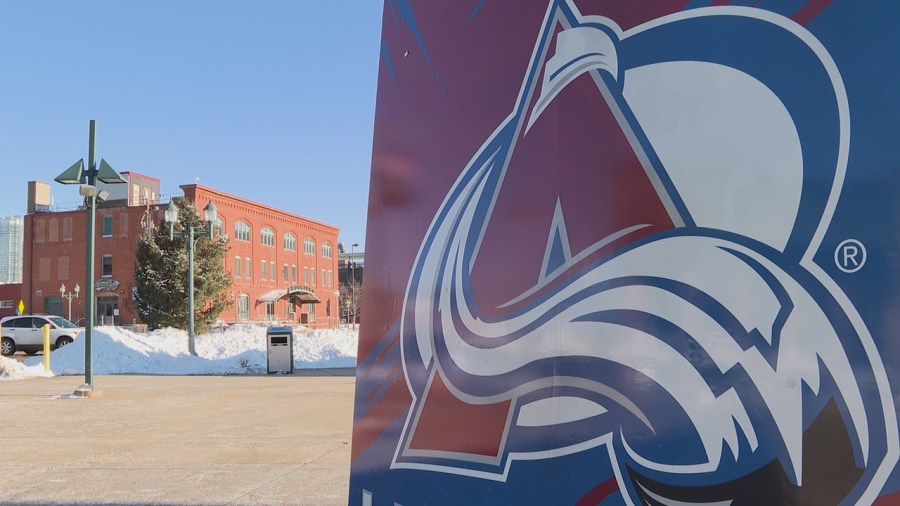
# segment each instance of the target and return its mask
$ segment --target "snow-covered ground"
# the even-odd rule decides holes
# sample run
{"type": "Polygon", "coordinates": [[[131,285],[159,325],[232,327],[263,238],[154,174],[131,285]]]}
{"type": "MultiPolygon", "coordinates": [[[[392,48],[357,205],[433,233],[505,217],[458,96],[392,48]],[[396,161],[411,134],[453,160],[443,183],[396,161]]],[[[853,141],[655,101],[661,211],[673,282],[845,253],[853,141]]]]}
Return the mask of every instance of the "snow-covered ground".
{"type": "MultiPolygon", "coordinates": [[[[92,366],[94,374],[150,374],[173,375],[224,374],[266,374],[268,370],[266,336],[266,326],[238,324],[226,329],[196,336],[197,357],[189,354],[187,333],[181,330],[163,329],[144,334],[109,326],[95,327],[92,334],[92,366]]],[[[330,330],[309,330],[299,327],[294,329],[293,360],[295,369],[342,368],[356,366],[358,332],[350,329],[330,330]]],[[[71,344],[52,352],[50,358],[50,374],[45,373],[42,356],[30,357],[21,362],[0,355],[0,380],[15,380],[43,376],[84,374],[85,347],[83,333],[71,344]]]]}

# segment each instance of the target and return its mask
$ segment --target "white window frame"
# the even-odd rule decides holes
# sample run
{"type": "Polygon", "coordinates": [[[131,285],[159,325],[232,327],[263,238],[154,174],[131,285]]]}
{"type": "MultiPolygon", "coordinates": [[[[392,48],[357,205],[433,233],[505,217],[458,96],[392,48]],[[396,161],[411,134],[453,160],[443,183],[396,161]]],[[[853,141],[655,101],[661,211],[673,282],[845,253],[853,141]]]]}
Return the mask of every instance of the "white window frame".
{"type": "Polygon", "coordinates": [[[274,247],[275,243],[275,232],[272,228],[268,227],[262,227],[260,234],[260,241],[262,245],[274,247]]]}
{"type": "Polygon", "coordinates": [[[113,256],[110,254],[104,254],[101,258],[101,277],[112,277],[113,267],[113,256]],[[109,274],[106,274],[104,271],[105,262],[108,258],[109,262],[109,274]]]}
{"type": "Polygon", "coordinates": [[[297,240],[294,234],[288,232],[284,234],[283,239],[284,245],[284,249],[288,251],[296,251],[297,244],[297,240]]]}
{"type": "Polygon", "coordinates": [[[243,221],[239,220],[235,222],[235,239],[240,241],[249,242],[250,240],[252,231],[250,225],[243,221]]]}
{"type": "Polygon", "coordinates": [[[101,219],[101,233],[102,237],[113,237],[113,216],[110,214],[104,214],[101,219]]]}
{"type": "Polygon", "coordinates": [[[250,301],[249,295],[241,293],[239,294],[238,307],[238,320],[249,320],[250,316],[250,301]]]}

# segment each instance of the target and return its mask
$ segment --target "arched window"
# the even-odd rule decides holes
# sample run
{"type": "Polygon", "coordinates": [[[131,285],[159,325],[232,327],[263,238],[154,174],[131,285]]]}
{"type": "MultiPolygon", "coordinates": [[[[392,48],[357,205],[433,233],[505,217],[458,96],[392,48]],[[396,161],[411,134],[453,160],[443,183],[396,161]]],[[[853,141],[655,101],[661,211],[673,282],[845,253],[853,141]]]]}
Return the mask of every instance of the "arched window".
{"type": "MultiPolygon", "coordinates": [[[[221,216],[217,216],[215,220],[212,225],[213,227],[213,233],[214,237],[218,237],[225,236],[224,222],[221,216]]],[[[226,240],[227,240],[227,237],[222,237],[226,240]]]]}
{"type": "Polygon", "coordinates": [[[291,233],[286,233],[283,238],[284,240],[284,249],[288,251],[296,251],[297,243],[296,236],[291,233]]]}
{"type": "Polygon", "coordinates": [[[235,240],[245,241],[249,242],[251,235],[251,228],[246,222],[240,221],[235,222],[235,240]]]}
{"type": "Polygon", "coordinates": [[[250,302],[249,295],[243,294],[239,294],[238,307],[238,320],[249,320],[250,316],[250,302]]]}
{"type": "Polygon", "coordinates": [[[311,237],[307,237],[304,241],[304,254],[315,255],[315,242],[311,237]]]}
{"type": "Polygon", "coordinates": [[[274,230],[268,227],[263,227],[261,230],[261,244],[269,246],[274,246],[275,242],[275,234],[274,230]]]}
{"type": "Polygon", "coordinates": [[[330,243],[326,242],[322,244],[322,257],[327,258],[331,258],[332,256],[332,247],[330,243]]]}

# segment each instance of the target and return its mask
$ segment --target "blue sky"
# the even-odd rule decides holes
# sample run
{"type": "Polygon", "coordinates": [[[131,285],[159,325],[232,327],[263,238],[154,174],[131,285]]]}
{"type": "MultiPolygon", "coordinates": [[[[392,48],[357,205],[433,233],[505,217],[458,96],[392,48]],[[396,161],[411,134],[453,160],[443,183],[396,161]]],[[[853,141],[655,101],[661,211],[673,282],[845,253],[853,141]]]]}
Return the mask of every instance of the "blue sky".
{"type": "Polygon", "coordinates": [[[0,4],[0,157],[3,197],[0,201],[0,217],[25,214],[27,181],[50,182],[55,204],[72,207],[78,202],[77,187],[55,184],[52,179],[80,158],[87,159],[89,119],[97,119],[97,155],[119,171],[133,171],[160,178],[164,200],[181,193],[178,186],[200,180],[201,184],[340,227],[343,243],[364,242],[381,24],[382,2],[179,0],[155,0],[151,2],[6,0],[0,4]]]}

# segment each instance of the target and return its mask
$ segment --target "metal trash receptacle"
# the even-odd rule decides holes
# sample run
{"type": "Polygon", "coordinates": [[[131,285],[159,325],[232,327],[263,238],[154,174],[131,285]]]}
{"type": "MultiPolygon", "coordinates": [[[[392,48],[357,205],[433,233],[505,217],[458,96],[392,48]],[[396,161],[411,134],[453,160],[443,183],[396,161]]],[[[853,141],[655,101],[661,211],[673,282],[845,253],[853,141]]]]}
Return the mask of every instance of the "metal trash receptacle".
{"type": "Polygon", "coordinates": [[[272,326],[267,329],[266,335],[267,347],[267,365],[269,374],[278,373],[293,373],[293,328],[285,326],[272,326]]]}

